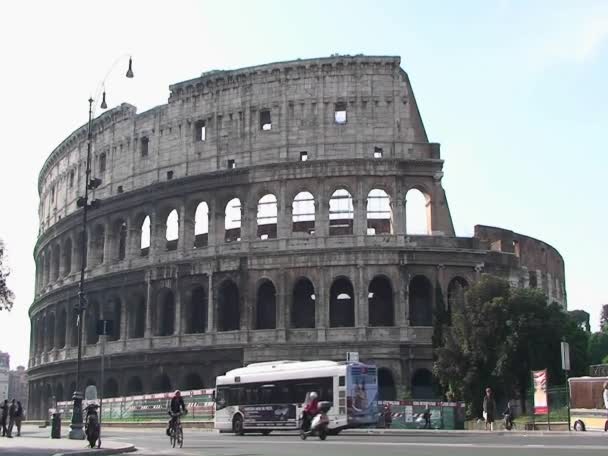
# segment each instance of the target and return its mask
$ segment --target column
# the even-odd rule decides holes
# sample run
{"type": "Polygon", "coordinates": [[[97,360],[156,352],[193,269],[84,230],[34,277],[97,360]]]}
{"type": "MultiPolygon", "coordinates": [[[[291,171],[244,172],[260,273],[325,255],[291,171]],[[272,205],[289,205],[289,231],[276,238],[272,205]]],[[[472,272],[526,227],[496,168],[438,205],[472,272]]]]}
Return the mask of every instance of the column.
{"type": "Polygon", "coordinates": [[[208,246],[214,246],[218,243],[217,236],[218,231],[216,209],[218,204],[213,200],[207,201],[208,207],[208,246]]]}
{"type": "Polygon", "coordinates": [[[356,299],[355,306],[355,327],[365,327],[369,326],[368,292],[367,288],[367,284],[364,277],[364,267],[363,263],[358,263],[356,268],[355,287],[355,295],[356,299]]]}
{"type": "Polygon", "coordinates": [[[277,202],[277,238],[281,239],[285,239],[289,237],[291,231],[290,226],[292,219],[292,207],[290,202],[286,201],[286,190],[284,181],[281,181],[279,189],[279,196],[277,202]]]}
{"type": "Polygon", "coordinates": [[[175,294],[174,292],[175,300],[175,319],[174,330],[173,335],[181,335],[183,326],[182,321],[182,297],[183,291],[181,287],[181,282],[178,275],[175,281],[176,286],[175,287],[175,294]]]}
{"type": "Polygon", "coordinates": [[[117,258],[117,254],[113,254],[115,249],[113,248],[114,246],[113,238],[111,230],[111,225],[110,227],[107,223],[104,227],[104,235],[103,258],[103,263],[108,264],[112,262],[117,258]]]}
{"type": "Polygon", "coordinates": [[[328,198],[325,194],[324,186],[319,185],[319,192],[316,196],[316,202],[315,206],[316,210],[315,219],[315,235],[319,237],[327,237],[329,234],[329,202],[328,198]]]}
{"type": "Polygon", "coordinates": [[[394,234],[399,235],[403,235],[406,233],[405,206],[405,198],[401,191],[397,191],[395,195],[391,195],[391,207],[393,218],[393,230],[394,234]]]}
{"type": "Polygon", "coordinates": [[[397,294],[396,307],[397,317],[396,321],[398,326],[409,326],[408,291],[409,286],[407,273],[405,267],[401,266],[398,271],[399,279],[396,286],[397,294]]]}
{"type": "Polygon", "coordinates": [[[213,272],[209,271],[207,274],[208,284],[208,289],[207,287],[208,295],[208,308],[207,323],[207,327],[206,331],[209,333],[216,331],[215,314],[215,303],[213,289],[213,272]]]}
{"type": "Polygon", "coordinates": [[[119,335],[120,340],[126,341],[128,337],[128,320],[129,318],[127,304],[127,298],[123,295],[120,297],[121,301],[121,312],[120,331],[119,335]]]}
{"type": "Polygon", "coordinates": [[[183,253],[185,253],[192,249],[194,245],[194,212],[188,211],[187,207],[183,202],[179,214],[179,239],[178,250],[183,253]]]}
{"type": "Polygon", "coordinates": [[[151,258],[155,258],[161,254],[164,250],[164,242],[165,238],[162,234],[162,227],[158,220],[158,214],[155,208],[150,214],[150,245],[148,257],[151,258]]]}
{"type": "Polygon", "coordinates": [[[152,285],[151,272],[147,270],[146,277],[146,320],[144,336],[145,338],[149,338],[153,336],[152,327],[152,285]]]}

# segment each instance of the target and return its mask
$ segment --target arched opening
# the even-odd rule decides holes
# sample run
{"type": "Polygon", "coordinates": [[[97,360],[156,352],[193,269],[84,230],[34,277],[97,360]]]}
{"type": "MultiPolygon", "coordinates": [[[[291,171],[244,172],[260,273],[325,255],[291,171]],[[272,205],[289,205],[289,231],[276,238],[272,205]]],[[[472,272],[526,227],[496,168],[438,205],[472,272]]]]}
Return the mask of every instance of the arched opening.
{"type": "Polygon", "coordinates": [[[182,388],[186,390],[190,390],[199,389],[204,387],[203,381],[199,374],[195,373],[188,373],[184,379],[184,382],[182,388]]]}
{"type": "Polygon", "coordinates": [[[433,309],[432,300],[432,288],[431,284],[427,278],[423,276],[416,276],[409,282],[409,317],[411,326],[432,326],[432,313],[433,309]]]}
{"type": "Polygon", "coordinates": [[[41,353],[45,352],[47,348],[46,347],[46,328],[47,320],[45,316],[42,316],[38,321],[38,352],[41,353]]]}
{"type": "Polygon", "coordinates": [[[103,397],[106,398],[111,398],[118,397],[119,395],[119,388],[118,383],[114,378],[110,378],[108,379],[107,379],[104,386],[103,397]]]}
{"type": "Polygon", "coordinates": [[[432,373],[427,369],[417,369],[412,377],[411,383],[412,399],[434,399],[433,386],[433,380],[432,373]]]}
{"type": "Polygon", "coordinates": [[[65,347],[66,343],[66,335],[67,313],[65,307],[63,307],[58,311],[57,322],[56,347],[61,349],[65,347]]]}
{"type": "Polygon", "coordinates": [[[57,383],[55,386],[55,400],[58,402],[65,400],[64,393],[63,383],[57,383]]]}
{"type": "Polygon", "coordinates": [[[140,256],[147,256],[149,253],[151,238],[151,222],[149,216],[145,216],[141,225],[140,242],[140,256]]]}
{"type": "Polygon", "coordinates": [[[257,292],[256,309],[256,329],[275,329],[276,325],[276,291],[272,282],[268,281],[264,281],[258,288],[257,292]]]}
{"type": "Polygon", "coordinates": [[[367,235],[386,234],[393,234],[392,217],[392,213],[389,195],[384,190],[378,189],[372,189],[369,193],[367,199],[367,235]]]}
{"type": "Polygon", "coordinates": [[[424,194],[419,190],[414,188],[409,190],[406,195],[406,234],[423,235],[429,235],[432,233],[431,228],[431,202],[429,197],[424,194]]]}
{"type": "Polygon", "coordinates": [[[315,205],[314,196],[309,192],[300,192],[294,198],[292,206],[292,231],[295,233],[305,233],[311,235],[315,233],[315,205]]]}
{"type": "Polygon", "coordinates": [[[207,325],[208,301],[207,292],[205,288],[200,285],[192,290],[190,300],[187,305],[187,312],[185,324],[185,333],[204,333],[207,325]]]}
{"type": "Polygon", "coordinates": [[[240,300],[238,286],[230,280],[226,280],[221,285],[218,292],[218,313],[219,331],[223,331],[240,330],[240,300]]]}
{"type": "Polygon", "coordinates": [[[167,217],[166,222],[166,250],[171,251],[176,250],[178,246],[179,230],[179,219],[178,215],[177,210],[173,209],[167,217]]]}
{"type": "Polygon", "coordinates": [[[52,280],[55,281],[59,278],[60,274],[61,256],[61,250],[59,245],[55,245],[53,249],[52,260],[53,264],[52,267],[52,280]]]}
{"type": "Polygon", "coordinates": [[[386,368],[378,368],[378,386],[379,400],[385,400],[383,401],[392,400],[396,400],[396,388],[393,375],[390,369],[386,368]]]}
{"type": "Polygon", "coordinates": [[[293,301],[291,314],[292,324],[292,328],[315,328],[315,305],[316,299],[314,287],[311,281],[306,278],[301,278],[296,283],[293,290],[293,301]]]}
{"type": "Polygon", "coordinates": [[[354,211],[352,197],[350,193],[345,189],[337,189],[332,195],[329,202],[329,235],[353,235],[353,227],[354,211]]]}
{"type": "Polygon", "coordinates": [[[194,247],[199,248],[204,247],[208,245],[209,219],[209,210],[207,202],[202,202],[197,205],[195,216],[195,236],[194,247]]]}
{"type": "Polygon", "coordinates": [[[371,281],[368,290],[368,304],[369,326],[394,326],[394,320],[393,292],[390,280],[383,276],[378,276],[371,281]]]}
{"type": "Polygon", "coordinates": [[[72,242],[71,238],[67,238],[64,243],[62,251],[63,259],[63,275],[66,276],[70,274],[72,270],[72,242]]]}
{"type": "Polygon", "coordinates": [[[91,248],[92,246],[92,266],[98,265],[104,263],[104,256],[105,234],[105,229],[103,225],[96,225],[93,230],[92,237],[91,248]]]}
{"type": "Polygon", "coordinates": [[[448,303],[446,311],[447,323],[451,325],[452,317],[452,312],[455,310],[460,309],[460,310],[464,309],[465,301],[465,294],[468,288],[468,284],[466,280],[461,277],[454,277],[450,282],[448,286],[448,303]]]}
{"type": "Polygon", "coordinates": [[[51,350],[55,348],[55,315],[56,314],[52,313],[47,317],[47,350],[51,350]]]}
{"type": "Polygon", "coordinates": [[[238,198],[234,198],[227,203],[225,213],[225,242],[236,242],[241,240],[241,203],[238,198]]]}
{"type": "Polygon", "coordinates": [[[103,319],[112,321],[112,330],[110,334],[108,334],[107,339],[109,341],[115,341],[120,339],[120,332],[122,312],[121,301],[119,297],[113,297],[110,301],[105,304],[104,308],[104,312],[103,319]]]}
{"type": "Polygon", "coordinates": [[[97,334],[97,322],[99,319],[99,309],[98,305],[96,301],[89,301],[89,302],[85,311],[87,316],[85,317],[86,323],[86,343],[90,345],[98,343],[99,336],[97,334]]]}
{"type": "Polygon", "coordinates": [[[144,394],[143,393],[143,386],[142,382],[140,378],[136,376],[134,376],[128,379],[126,392],[127,396],[144,394]]]}
{"type": "Polygon", "coordinates": [[[352,284],[348,278],[341,277],[338,278],[332,283],[330,291],[330,327],[354,327],[354,292],[352,284]]]}
{"type": "Polygon", "coordinates": [[[84,231],[81,231],[78,235],[77,239],[78,245],[76,256],[76,263],[79,270],[88,265],[87,256],[85,253],[83,256],[83,249],[87,243],[87,239],[86,239],[84,231]]]}
{"type": "Polygon", "coordinates": [[[174,294],[172,290],[167,288],[163,288],[157,294],[155,335],[158,336],[169,336],[174,334],[175,324],[175,305],[174,294]]]}
{"type": "Polygon", "coordinates": [[[153,383],[153,388],[152,393],[159,393],[170,392],[172,388],[172,384],[170,379],[167,374],[163,374],[156,377],[153,383]]]}
{"type": "Polygon", "coordinates": [[[43,393],[41,399],[41,406],[42,416],[46,418],[49,414],[49,409],[55,404],[52,404],[53,396],[53,392],[52,387],[47,383],[43,388],[43,393]]]}
{"type": "Polygon", "coordinates": [[[145,296],[138,294],[132,296],[132,301],[129,307],[128,326],[128,338],[143,338],[145,333],[146,313],[146,309],[145,296]]]}
{"type": "Polygon", "coordinates": [[[128,231],[126,222],[122,220],[118,222],[116,229],[117,239],[117,250],[116,254],[118,260],[123,260],[126,258],[127,236],[128,231]]]}
{"type": "Polygon", "coordinates": [[[277,235],[277,198],[272,194],[266,194],[258,201],[257,210],[257,238],[262,240],[267,239],[276,239],[277,235]]]}

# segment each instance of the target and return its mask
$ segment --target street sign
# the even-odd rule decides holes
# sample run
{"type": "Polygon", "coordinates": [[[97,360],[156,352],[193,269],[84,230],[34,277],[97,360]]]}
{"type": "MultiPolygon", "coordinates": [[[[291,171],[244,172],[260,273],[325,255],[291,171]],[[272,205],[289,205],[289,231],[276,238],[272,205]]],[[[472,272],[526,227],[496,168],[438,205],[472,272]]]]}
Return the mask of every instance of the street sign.
{"type": "Polygon", "coordinates": [[[561,342],[561,353],[562,369],[566,371],[570,371],[570,357],[569,344],[566,342],[561,342]]]}
{"type": "Polygon", "coordinates": [[[113,333],[113,320],[98,320],[97,323],[97,327],[96,329],[97,335],[101,336],[105,336],[110,335],[113,333]]]}
{"type": "Polygon", "coordinates": [[[347,362],[359,362],[359,353],[357,352],[347,352],[347,362]]]}

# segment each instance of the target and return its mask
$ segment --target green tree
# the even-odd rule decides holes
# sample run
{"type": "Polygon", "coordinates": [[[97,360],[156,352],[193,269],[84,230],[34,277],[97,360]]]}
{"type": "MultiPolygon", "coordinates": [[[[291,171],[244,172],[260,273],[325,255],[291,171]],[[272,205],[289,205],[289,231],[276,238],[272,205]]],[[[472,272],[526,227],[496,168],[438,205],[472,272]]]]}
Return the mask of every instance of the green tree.
{"type": "Polygon", "coordinates": [[[608,332],[597,332],[590,335],[588,348],[589,358],[590,364],[601,364],[606,356],[608,356],[608,332]]]}
{"type": "Polygon", "coordinates": [[[583,310],[574,310],[567,312],[570,316],[576,323],[576,324],[587,332],[591,332],[590,321],[590,317],[589,313],[583,310]]]}
{"type": "Polygon", "coordinates": [[[5,249],[3,241],[0,238],[0,311],[5,310],[11,310],[13,305],[14,295],[12,291],[8,287],[7,282],[7,278],[10,273],[8,268],[6,265],[5,249]]]}
{"type": "Polygon", "coordinates": [[[600,319],[600,327],[601,331],[606,332],[608,332],[608,304],[603,304],[600,319]]]}

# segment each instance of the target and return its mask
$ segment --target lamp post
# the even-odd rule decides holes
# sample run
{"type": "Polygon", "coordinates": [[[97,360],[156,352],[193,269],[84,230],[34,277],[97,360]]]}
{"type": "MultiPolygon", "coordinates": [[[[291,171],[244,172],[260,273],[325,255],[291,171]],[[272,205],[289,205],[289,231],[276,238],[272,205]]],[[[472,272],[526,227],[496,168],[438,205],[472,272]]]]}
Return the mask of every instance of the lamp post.
{"type": "MultiPolygon", "coordinates": [[[[83,213],[82,224],[83,232],[81,250],[81,264],[79,288],[78,292],[77,345],[76,384],[76,389],[73,394],[73,411],[69,435],[69,439],[84,440],[82,408],[83,393],[81,389],[81,370],[83,323],[83,313],[87,304],[85,292],[85,276],[87,249],[87,217],[89,208],[94,209],[99,205],[99,200],[92,200],[89,204],[89,190],[93,190],[101,184],[101,179],[91,178],[92,127],[94,108],[94,100],[91,96],[88,100],[89,105],[87,135],[87,152],[85,178],[85,187],[84,196],[78,198],[77,206],[82,207],[83,213]]],[[[100,86],[104,87],[101,105],[102,110],[107,108],[104,81],[121,58],[115,62],[106,75],[100,86]]],[[[132,60],[130,56],[128,69],[125,76],[133,79],[132,60]]]]}

